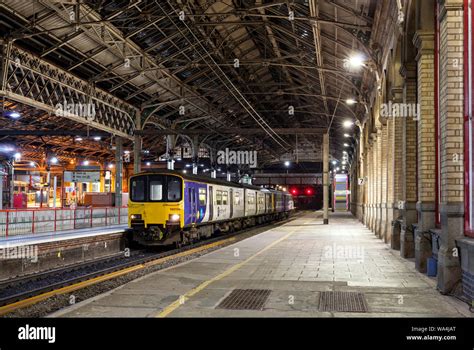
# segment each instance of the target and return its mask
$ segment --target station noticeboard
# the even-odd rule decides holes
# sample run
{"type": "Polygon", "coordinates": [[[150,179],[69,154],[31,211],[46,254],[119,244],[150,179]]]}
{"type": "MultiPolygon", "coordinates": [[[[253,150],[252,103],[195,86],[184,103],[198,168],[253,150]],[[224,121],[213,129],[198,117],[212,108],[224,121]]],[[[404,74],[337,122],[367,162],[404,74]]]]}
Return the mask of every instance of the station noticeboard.
{"type": "Polygon", "coordinates": [[[64,181],[67,182],[91,183],[100,181],[100,172],[98,171],[65,171],[64,174],[64,181]]]}

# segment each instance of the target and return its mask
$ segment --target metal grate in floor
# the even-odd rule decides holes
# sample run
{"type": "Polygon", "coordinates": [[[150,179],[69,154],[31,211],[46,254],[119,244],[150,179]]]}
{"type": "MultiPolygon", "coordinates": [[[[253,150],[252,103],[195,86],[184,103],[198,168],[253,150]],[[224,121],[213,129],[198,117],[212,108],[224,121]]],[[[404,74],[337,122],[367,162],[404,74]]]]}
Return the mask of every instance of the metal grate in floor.
{"type": "Polygon", "coordinates": [[[216,308],[220,309],[243,310],[262,310],[272,290],[262,289],[235,289],[223,300],[222,300],[216,308]]]}
{"type": "Polygon", "coordinates": [[[363,293],[353,292],[344,292],[331,291],[327,292],[321,292],[320,296],[319,305],[319,311],[356,312],[368,312],[368,306],[365,297],[363,293]]]}

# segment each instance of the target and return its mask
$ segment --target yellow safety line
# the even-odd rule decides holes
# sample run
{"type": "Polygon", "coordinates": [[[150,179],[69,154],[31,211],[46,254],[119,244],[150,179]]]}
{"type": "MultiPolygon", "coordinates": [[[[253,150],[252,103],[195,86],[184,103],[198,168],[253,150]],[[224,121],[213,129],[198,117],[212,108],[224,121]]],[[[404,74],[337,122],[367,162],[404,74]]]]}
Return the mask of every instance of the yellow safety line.
{"type": "Polygon", "coordinates": [[[166,307],[160,312],[155,315],[155,317],[162,318],[167,316],[171,313],[178,309],[188,299],[204,289],[209,285],[214,282],[218,281],[234,272],[264,252],[286,239],[292,235],[297,229],[292,230],[292,231],[256,253],[252,256],[241,262],[231,267],[227,270],[211,279],[204,282],[198,286],[192,289],[186,293],[174,302],[166,307]]]}
{"type": "Polygon", "coordinates": [[[192,249],[176,254],[161,258],[142,264],[130,267],[117,271],[80,282],[51,291],[0,307],[0,316],[7,314],[21,308],[32,305],[56,295],[66,294],[98,283],[136,271],[152,266],[157,265],[172,259],[186,256],[230,242],[235,241],[235,236],[227,239],[192,249]]]}

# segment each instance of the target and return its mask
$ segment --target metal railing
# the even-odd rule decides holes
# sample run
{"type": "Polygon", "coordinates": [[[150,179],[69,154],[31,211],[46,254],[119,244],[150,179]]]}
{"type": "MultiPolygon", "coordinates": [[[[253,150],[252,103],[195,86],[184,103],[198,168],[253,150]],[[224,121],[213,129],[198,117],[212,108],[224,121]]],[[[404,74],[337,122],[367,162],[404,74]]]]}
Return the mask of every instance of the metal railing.
{"type": "Polygon", "coordinates": [[[125,224],[128,222],[128,209],[125,205],[124,207],[106,207],[86,208],[66,209],[62,208],[52,209],[22,209],[0,210],[0,238],[30,234],[41,233],[45,233],[87,228],[92,228],[125,224]]]}

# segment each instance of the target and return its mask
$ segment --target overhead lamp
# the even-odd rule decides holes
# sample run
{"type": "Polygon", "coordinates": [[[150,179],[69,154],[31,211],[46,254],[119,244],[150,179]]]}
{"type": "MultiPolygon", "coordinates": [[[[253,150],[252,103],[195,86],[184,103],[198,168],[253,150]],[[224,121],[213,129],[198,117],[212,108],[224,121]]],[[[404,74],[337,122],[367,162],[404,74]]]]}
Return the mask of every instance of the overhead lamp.
{"type": "Polygon", "coordinates": [[[350,136],[350,135],[346,133],[345,132],[344,137],[349,138],[350,136]]]}
{"type": "Polygon", "coordinates": [[[351,98],[350,98],[346,100],[346,104],[351,105],[357,104],[356,103],[357,101],[351,98]]]}
{"type": "Polygon", "coordinates": [[[343,126],[347,128],[351,127],[353,124],[354,123],[350,120],[346,120],[345,122],[344,120],[343,126]]]}
{"type": "Polygon", "coordinates": [[[83,138],[81,137],[76,137],[75,140],[77,142],[83,141],[83,138]]]}
{"type": "Polygon", "coordinates": [[[14,119],[17,119],[21,117],[20,113],[16,112],[12,112],[11,114],[10,112],[10,117],[14,119]]]}
{"type": "Polygon", "coordinates": [[[355,54],[350,57],[346,61],[349,68],[351,68],[356,69],[361,67],[364,66],[365,62],[364,61],[364,57],[360,54],[355,54]]]}
{"type": "Polygon", "coordinates": [[[112,169],[114,166],[111,162],[108,166],[109,169],[112,169]]]}
{"type": "Polygon", "coordinates": [[[92,138],[96,141],[100,141],[101,139],[101,137],[99,136],[95,136],[92,138]]]}
{"type": "Polygon", "coordinates": [[[150,162],[146,162],[146,166],[150,166],[152,164],[150,162]]]}
{"type": "Polygon", "coordinates": [[[16,160],[14,161],[19,161],[21,158],[21,153],[17,152],[13,155],[13,158],[16,160]]]}
{"type": "Polygon", "coordinates": [[[35,167],[35,163],[32,161],[28,164],[32,167],[35,167]]]}
{"type": "Polygon", "coordinates": [[[87,166],[91,163],[87,160],[84,160],[83,163],[84,166],[87,166]]]}
{"type": "Polygon", "coordinates": [[[53,157],[50,159],[50,163],[53,164],[57,164],[58,162],[58,158],[57,157],[53,157]]]}
{"type": "Polygon", "coordinates": [[[290,166],[290,161],[285,161],[284,164],[287,168],[288,167],[290,166]]]}
{"type": "Polygon", "coordinates": [[[349,144],[345,143],[344,144],[343,143],[344,147],[349,147],[349,144]]]}
{"type": "Polygon", "coordinates": [[[333,165],[336,165],[337,163],[336,159],[335,161],[334,159],[332,162],[333,165]]]}

